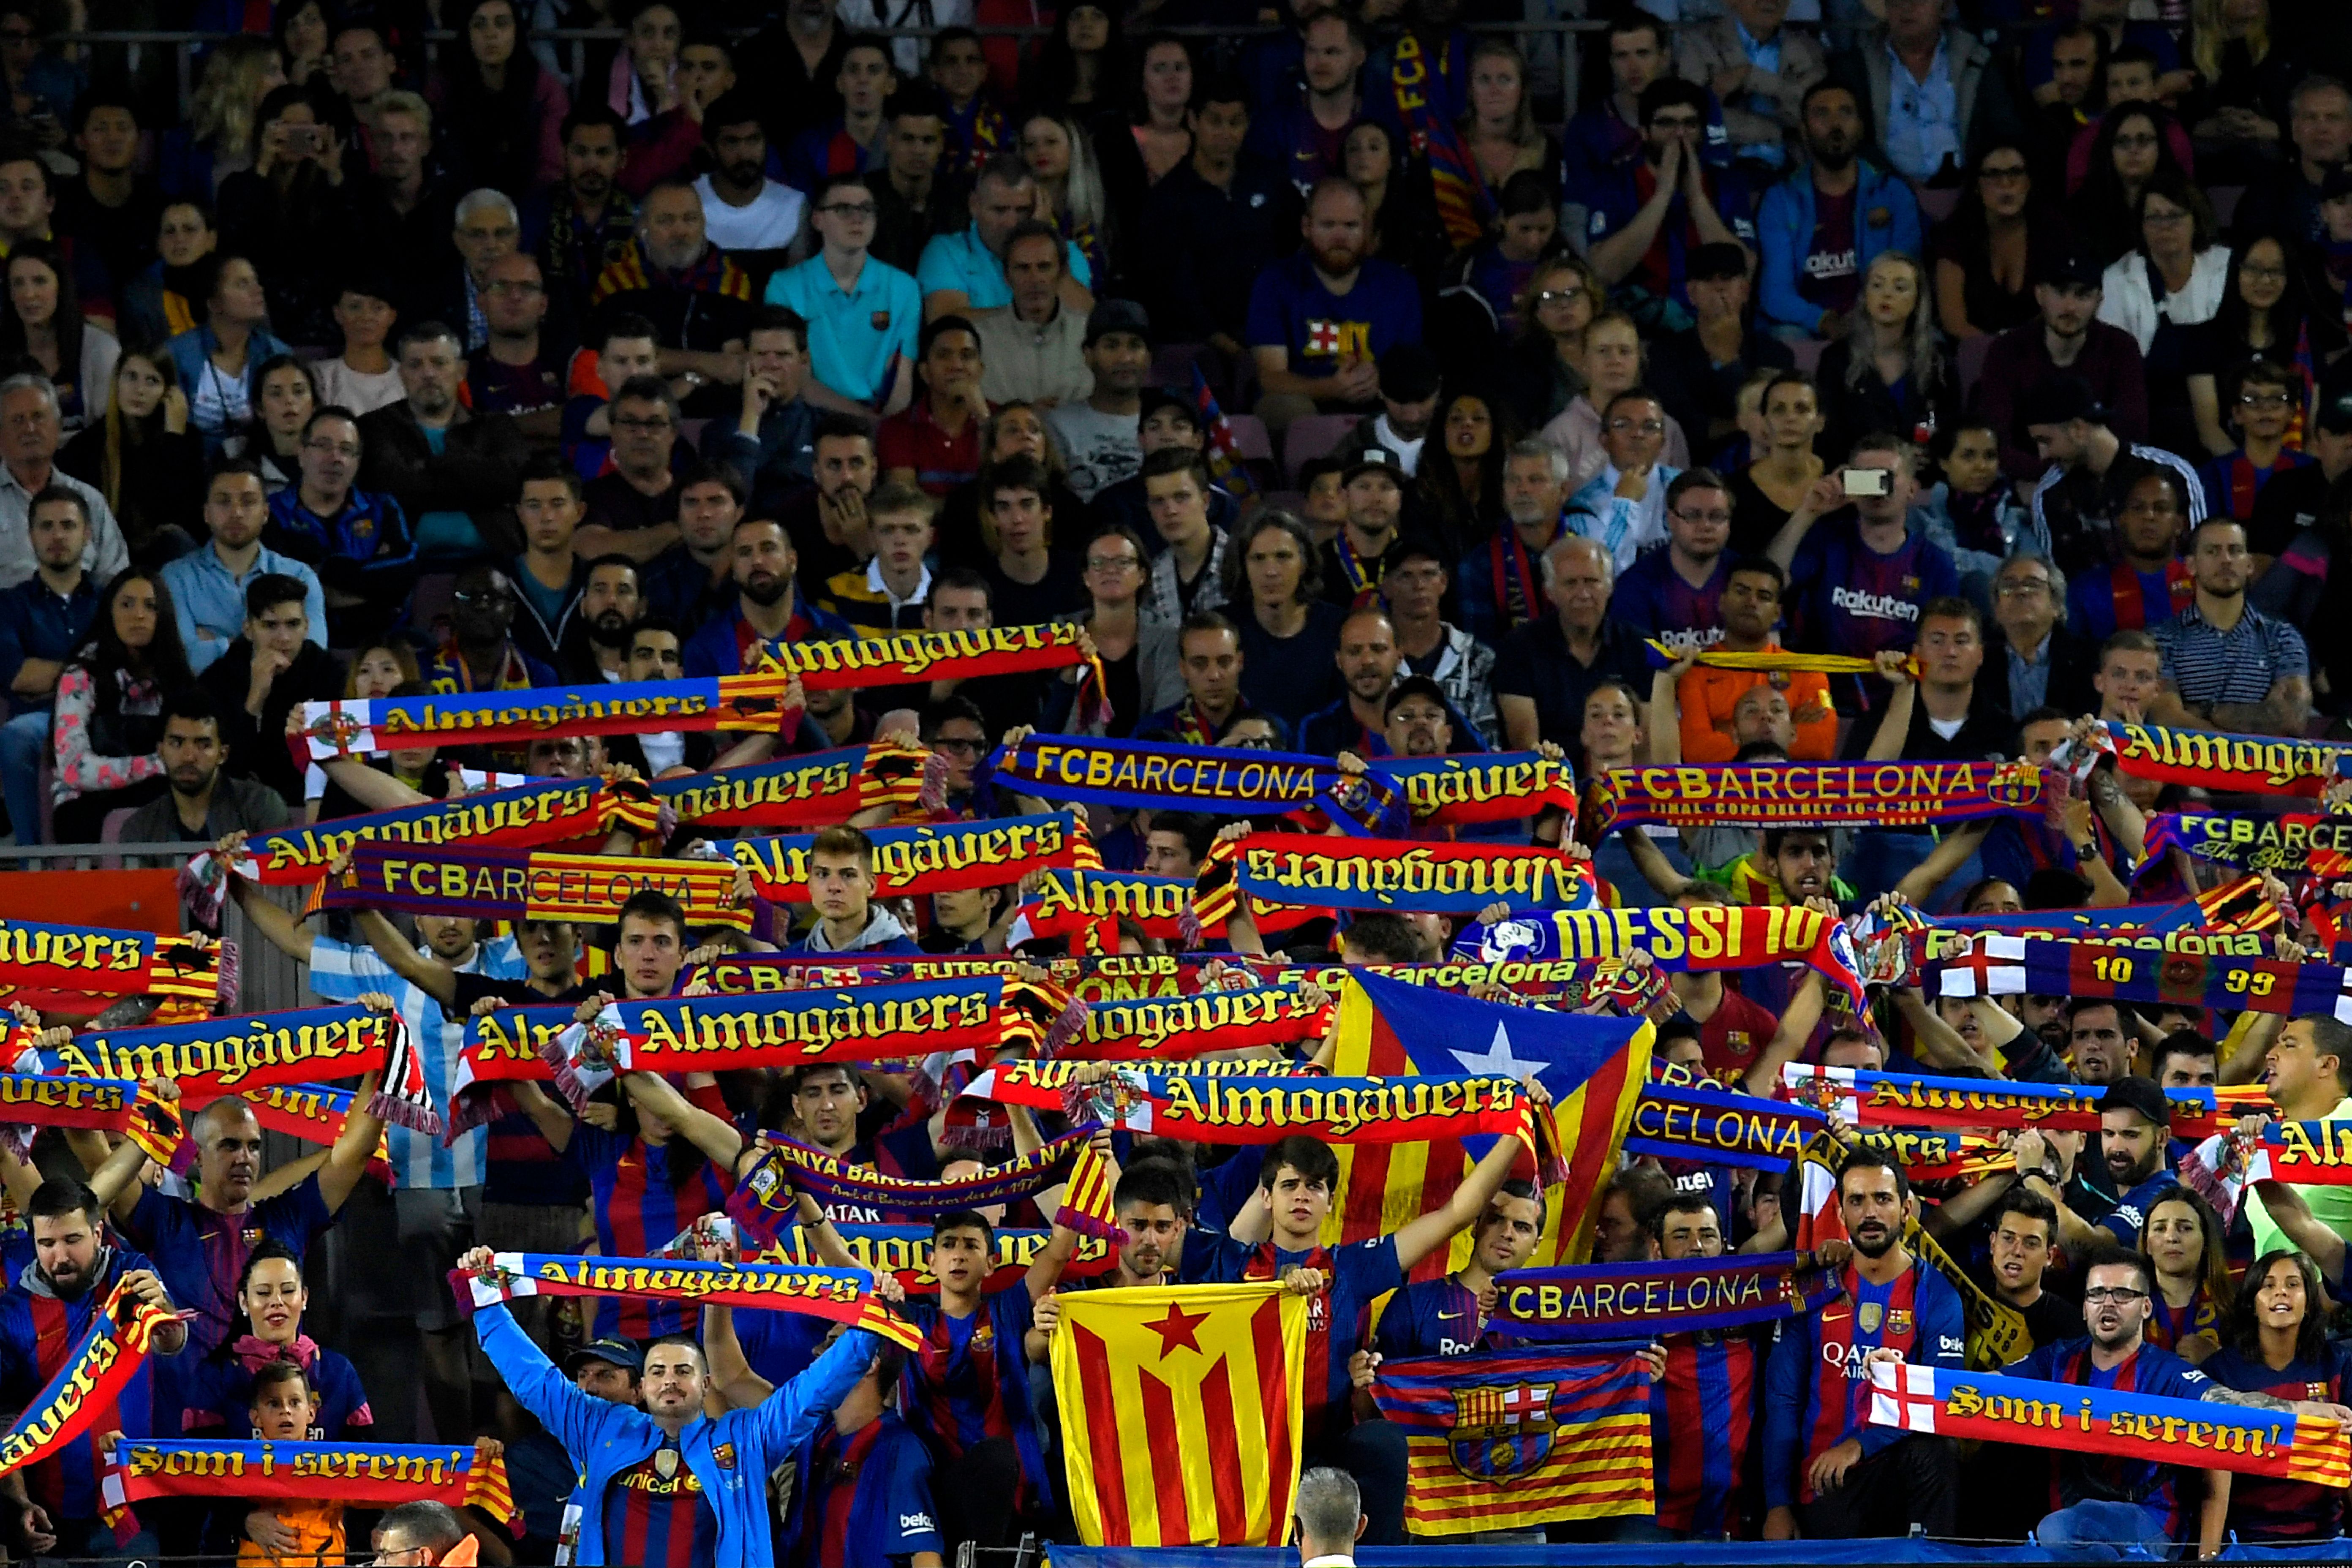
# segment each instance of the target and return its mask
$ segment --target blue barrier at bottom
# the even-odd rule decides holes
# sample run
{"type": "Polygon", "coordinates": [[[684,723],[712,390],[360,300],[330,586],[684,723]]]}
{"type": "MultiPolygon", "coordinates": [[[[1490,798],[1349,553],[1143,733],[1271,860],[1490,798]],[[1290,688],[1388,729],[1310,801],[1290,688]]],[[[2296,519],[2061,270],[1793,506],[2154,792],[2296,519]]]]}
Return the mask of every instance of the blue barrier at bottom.
{"type": "MultiPolygon", "coordinates": [[[[2090,1552],[2060,1554],[2035,1545],[1969,1546],[1921,1539],[1889,1539],[1848,1542],[1509,1544],[1363,1548],[1354,1558],[1360,1568],[1633,1568],[1720,1564],[1725,1568],[1762,1568],[1776,1564],[1948,1563],[2046,1563],[2093,1560],[2090,1552]]],[[[1051,1568],[1297,1568],[1297,1549],[1097,1548],[1058,1544],[1047,1549],[1051,1568]]],[[[2220,1561],[2352,1562],[2352,1538],[2273,1547],[2232,1544],[2221,1552],[2220,1561]]],[[[2113,1562],[2158,1562],[2166,1559],[2136,1546],[2111,1549],[2097,1559],[2113,1562]]]]}

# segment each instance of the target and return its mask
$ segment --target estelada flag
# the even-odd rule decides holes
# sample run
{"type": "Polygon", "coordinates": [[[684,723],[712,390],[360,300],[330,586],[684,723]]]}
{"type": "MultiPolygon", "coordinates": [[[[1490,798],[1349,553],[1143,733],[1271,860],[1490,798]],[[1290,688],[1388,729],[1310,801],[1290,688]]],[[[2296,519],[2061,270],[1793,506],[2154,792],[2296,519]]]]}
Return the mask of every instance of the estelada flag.
{"type": "Polygon", "coordinates": [[[1612,1351],[1505,1350],[1471,1357],[1441,1357],[1383,1363],[1371,1394],[1385,1417],[1406,1429],[1409,1459],[1405,1508],[1406,1527],[1416,1536],[1451,1535],[1488,1529],[1523,1528],[1561,1521],[1645,1514],[1654,1510],[1650,1389],[1643,1362],[1621,1348],[1612,1351]]]}
{"type": "MultiPolygon", "coordinates": [[[[1469,1073],[1538,1079],[1550,1094],[1559,1145],[1569,1153],[1567,1180],[1547,1194],[1545,1229],[1529,1266],[1580,1263],[1589,1256],[1594,1207],[1612,1173],[1648,1075],[1654,1029],[1645,1019],[1548,1012],[1462,997],[1356,972],[1343,993],[1333,1073],[1346,1077],[1469,1073]]],[[[1483,1137],[1409,1144],[1334,1146],[1341,1169],[1323,1240],[1334,1246],[1384,1235],[1447,1203],[1472,1163],[1490,1146],[1483,1137]]],[[[1467,1261],[1470,1238],[1457,1236],[1453,1254],[1434,1252],[1412,1272],[1414,1279],[1434,1279],[1467,1261]]]]}
{"type": "Polygon", "coordinates": [[[1286,1541],[1299,1472],[1307,1300],[1269,1282],[1075,1292],[1060,1295],[1060,1330],[1052,1337],[1051,1369],[1064,1426],[1068,1494],[1080,1539],[1088,1546],[1278,1546],[1286,1541]]]}

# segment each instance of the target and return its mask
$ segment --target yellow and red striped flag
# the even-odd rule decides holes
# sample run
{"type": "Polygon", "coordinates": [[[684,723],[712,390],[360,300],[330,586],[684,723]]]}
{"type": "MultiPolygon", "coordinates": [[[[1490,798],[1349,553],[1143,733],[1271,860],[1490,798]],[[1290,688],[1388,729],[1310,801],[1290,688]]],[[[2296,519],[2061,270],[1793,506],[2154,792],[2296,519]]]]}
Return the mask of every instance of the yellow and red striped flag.
{"type": "Polygon", "coordinates": [[[1076,1292],[1060,1296],[1060,1325],[1052,1341],[1052,1374],[1064,1425],[1070,1502],[1080,1538],[1087,1546],[1276,1546],[1286,1540],[1299,1471],[1307,1300],[1269,1282],[1076,1292]]]}
{"type": "MultiPolygon", "coordinates": [[[[1530,1264],[1537,1268],[1583,1262],[1590,1252],[1595,1206],[1611,1174],[1649,1072],[1654,1029],[1645,1019],[1555,1013],[1462,997],[1360,973],[1350,976],[1341,998],[1333,1075],[1354,1077],[1471,1072],[1538,1080],[1551,1095],[1558,1145],[1570,1156],[1564,1182],[1547,1178],[1546,1226],[1530,1264]]],[[[1447,1203],[1469,1169],[1471,1155],[1457,1138],[1419,1143],[1334,1145],[1341,1171],[1322,1240],[1334,1247],[1390,1233],[1447,1203]]],[[[1415,1279],[1436,1278],[1467,1261],[1473,1239],[1467,1231],[1455,1238],[1454,1255],[1435,1252],[1412,1272],[1415,1279]]]]}

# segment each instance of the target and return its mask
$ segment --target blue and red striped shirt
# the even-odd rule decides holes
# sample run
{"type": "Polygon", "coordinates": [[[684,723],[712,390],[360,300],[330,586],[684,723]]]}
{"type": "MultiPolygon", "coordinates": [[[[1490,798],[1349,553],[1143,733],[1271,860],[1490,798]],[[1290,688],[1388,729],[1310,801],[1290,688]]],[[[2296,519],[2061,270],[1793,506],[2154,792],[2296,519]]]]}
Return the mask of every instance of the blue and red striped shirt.
{"type": "Polygon", "coordinates": [[[1018,1284],[983,1298],[980,1310],[964,1318],[947,1315],[937,1298],[908,1300],[902,1313],[924,1336],[921,1349],[907,1357],[899,1403],[906,1420],[924,1439],[937,1463],[950,1463],[981,1441],[1000,1436],[1011,1440],[1020,1463],[1020,1507],[1046,1506],[1053,1495],[1030,1400],[1024,1336],[1033,1323],[1034,1303],[1025,1285],[1018,1284]]]}
{"type": "MultiPolygon", "coordinates": [[[[723,1209],[732,1181],[682,1137],[659,1147],[583,1124],[575,1128],[565,1154],[589,1179],[601,1255],[643,1258],[663,1246],[700,1215],[723,1209]],[[672,1160],[695,1162],[700,1167],[681,1184],[672,1184],[672,1160]]],[[[691,1331],[698,1314],[675,1303],[623,1297],[598,1299],[594,1335],[599,1338],[616,1336],[642,1340],[691,1331]]]]}
{"type": "MultiPolygon", "coordinates": [[[[2229,1528],[2242,1539],[2266,1542],[2330,1540],[2338,1535],[2343,1518],[2345,1494],[2340,1489],[2241,1472],[2231,1478],[2229,1528]]],[[[2345,1402],[2352,1379],[2352,1347],[2331,1340],[2319,1358],[2293,1360],[2284,1368],[2273,1369],[2260,1359],[2229,1347],[2208,1358],[2198,1370],[2213,1382],[2235,1390],[2264,1394],[2290,1401],[2345,1402]]]]}
{"type": "Polygon", "coordinates": [[[784,1559],[788,1568],[889,1568],[918,1552],[943,1552],[930,1487],[931,1462],[923,1443],[892,1410],[887,1410],[845,1438],[826,1416],[798,1455],[796,1525],[784,1559]]]}
{"type": "Polygon", "coordinates": [[[1658,1525],[1701,1538],[1718,1538],[1737,1531],[1739,1521],[1738,1496],[1752,1446],[1759,1394],[1757,1343],[1746,1334],[1698,1333],[1665,1337],[1666,1376],[1652,1387],[1653,1450],[1656,1468],[1655,1511],[1658,1525]]]}
{"type": "MultiPolygon", "coordinates": [[[[2006,1374],[2078,1386],[2197,1401],[2211,1384],[2206,1375],[2175,1354],[2145,1342],[2111,1369],[2098,1369],[2092,1361],[2093,1341],[2084,1337],[2039,1348],[2003,1369],[2006,1374]]],[[[2085,1500],[2124,1501],[2142,1506],[2168,1538],[2177,1538],[2182,1521],[2172,1466],[2122,1457],[2066,1454],[2061,1461],[2052,1503],[2053,1510],[2085,1500]]]]}
{"type": "Polygon", "coordinates": [[[604,1510],[605,1562],[650,1568],[706,1568],[716,1561],[718,1517],[673,1436],[646,1460],[616,1474],[610,1484],[622,1495],[604,1510]]]}
{"type": "Polygon", "coordinates": [[[146,1188],[123,1230],[127,1240],[149,1255],[166,1289],[179,1306],[198,1313],[189,1322],[188,1355],[204,1357],[230,1337],[237,1316],[235,1294],[247,1258],[261,1240],[278,1240],[301,1258],[310,1243],[333,1224],[315,1173],[293,1188],[231,1215],[218,1213],[192,1199],[169,1195],[156,1188],[146,1188]]]}
{"type": "MultiPolygon", "coordinates": [[[[156,1268],[149,1258],[119,1246],[101,1257],[99,1274],[91,1288],[68,1301],[49,1293],[45,1283],[37,1293],[27,1287],[36,1277],[29,1268],[23,1280],[0,1296],[0,1401],[20,1411],[63,1369],[116,1284],[126,1273],[156,1268]]],[[[114,1430],[132,1438],[177,1436],[176,1418],[159,1423],[153,1361],[141,1364],[110,1406],[100,1406],[82,1435],[26,1472],[29,1496],[56,1520],[82,1521],[98,1519],[102,1511],[94,1437],[114,1430]]]]}

